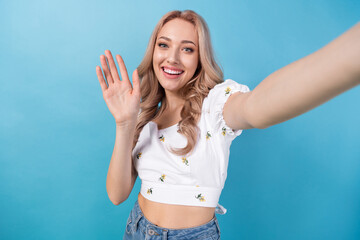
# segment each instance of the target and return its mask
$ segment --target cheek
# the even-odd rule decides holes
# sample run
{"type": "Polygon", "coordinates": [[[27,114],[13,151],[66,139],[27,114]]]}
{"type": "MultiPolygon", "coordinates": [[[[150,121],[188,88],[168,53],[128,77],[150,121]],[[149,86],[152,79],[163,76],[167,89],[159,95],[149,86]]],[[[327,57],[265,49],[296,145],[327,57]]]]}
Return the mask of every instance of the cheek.
{"type": "Polygon", "coordinates": [[[189,71],[194,72],[195,72],[196,69],[198,64],[198,58],[188,58],[190,59],[186,59],[186,65],[189,71]]]}
{"type": "Polygon", "coordinates": [[[164,55],[165,54],[160,51],[156,51],[155,49],[153,56],[153,62],[159,64],[163,61],[165,57],[164,55]]]}
{"type": "Polygon", "coordinates": [[[156,52],[155,51],[153,55],[153,61],[152,59],[153,62],[154,67],[158,62],[158,56],[156,52]]]}

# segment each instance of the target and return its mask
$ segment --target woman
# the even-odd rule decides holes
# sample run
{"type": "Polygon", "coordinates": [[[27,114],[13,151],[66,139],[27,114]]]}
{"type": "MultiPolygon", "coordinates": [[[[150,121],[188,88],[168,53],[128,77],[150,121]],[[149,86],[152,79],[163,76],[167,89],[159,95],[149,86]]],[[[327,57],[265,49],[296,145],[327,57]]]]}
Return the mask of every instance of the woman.
{"type": "Polygon", "coordinates": [[[195,11],[171,11],[160,19],[153,32],[144,58],[139,67],[133,73],[133,88],[130,82],[125,65],[120,55],[116,55],[120,70],[121,81],[110,51],[99,57],[108,85],[106,83],[100,67],[95,67],[106,103],[116,122],[116,139],[107,177],[107,191],[110,199],[116,206],[127,199],[138,175],[142,181],[141,190],[127,221],[124,239],[145,239],[151,236],[160,239],[220,239],[220,230],[215,213],[224,214],[227,210],[217,203],[226,178],[230,146],[233,139],[241,134],[243,129],[259,128],[263,129],[295,117],[310,110],[360,83],[359,47],[360,23],[323,48],[271,74],[252,91],[246,86],[229,79],[224,81],[222,72],[214,59],[208,28],[204,20],[195,11]]]}

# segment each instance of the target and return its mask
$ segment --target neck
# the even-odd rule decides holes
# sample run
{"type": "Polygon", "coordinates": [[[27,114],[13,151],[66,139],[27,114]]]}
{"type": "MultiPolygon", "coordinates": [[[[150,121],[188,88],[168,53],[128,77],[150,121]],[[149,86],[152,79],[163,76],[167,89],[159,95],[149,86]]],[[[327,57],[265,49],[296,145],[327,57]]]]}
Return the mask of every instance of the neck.
{"type": "Polygon", "coordinates": [[[185,100],[178,95],[174,94],[170,92],[166,92],[165,95],[165,100],[167,104],[167,110],[170,112],[174,112],[182,108],[185,102],[185,100]]]}

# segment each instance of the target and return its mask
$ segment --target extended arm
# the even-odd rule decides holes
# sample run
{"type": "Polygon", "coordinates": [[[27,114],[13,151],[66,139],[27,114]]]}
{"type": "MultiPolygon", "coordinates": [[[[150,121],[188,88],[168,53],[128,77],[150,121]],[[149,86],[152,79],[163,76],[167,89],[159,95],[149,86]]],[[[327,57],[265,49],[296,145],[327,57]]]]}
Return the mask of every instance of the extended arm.
{"type": "Polygon", "coordinates": [[[253,91],[242,94],[235,94],[229,98],[227,103],[224,108],[224,118],[230,127],[237,129],[244,129],[253,127],[260,128],[265,128],[288,120],[306,112],[314,108],[347,90],[352,88],[360,84],[360,23],[357,24],[325,46],[317,51],[286,66],[274,72],[264,79],[253,91]]]}

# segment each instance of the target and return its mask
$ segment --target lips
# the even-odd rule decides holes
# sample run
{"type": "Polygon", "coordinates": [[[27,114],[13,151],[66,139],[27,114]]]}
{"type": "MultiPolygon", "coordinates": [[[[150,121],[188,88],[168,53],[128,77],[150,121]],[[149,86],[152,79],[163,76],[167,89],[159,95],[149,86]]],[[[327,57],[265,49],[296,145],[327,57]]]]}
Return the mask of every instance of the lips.
{"type": "Polygon", "coordinates": [[[168,66],[164,66],[160,68],[164,69],[162,70],[170,74],[182,74],[180,73],[185,72],[181,69],[180,69],[173,67],[168,66]]]}
{"type": "Polygon", "coordinates": [[[165,66],[163,66],[162,68],[161,66],[162,72],[166,78],[173,79],[175,79],[182,75],[185,72],[182,70],[177,68],[165,66]]]}

